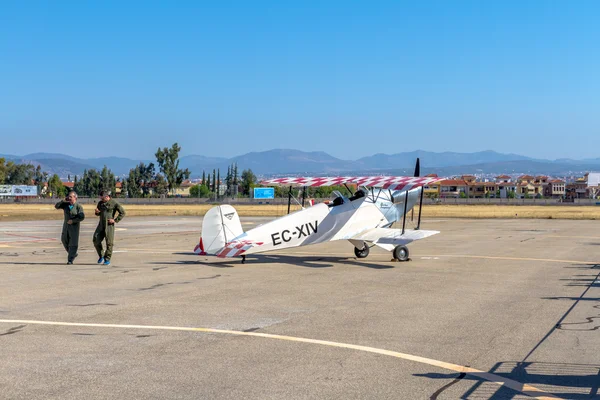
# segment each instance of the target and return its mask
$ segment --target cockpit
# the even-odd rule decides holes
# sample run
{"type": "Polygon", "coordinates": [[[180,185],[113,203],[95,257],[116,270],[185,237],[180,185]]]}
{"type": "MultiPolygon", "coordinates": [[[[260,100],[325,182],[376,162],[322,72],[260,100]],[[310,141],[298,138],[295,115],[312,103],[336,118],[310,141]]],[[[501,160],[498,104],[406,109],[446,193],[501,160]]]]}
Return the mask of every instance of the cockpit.
{"type": "Polygon", "coordinates": [[[364,190],[360,189],[354,193],[354,195],[349,198],[349,201],[353,201],[366,196],[366,194],[364,190]]]}
{"type": "Polygon", "coordinates": [[[349,200],[343,196],[339,191],[335,190],[332,192],[332,196],[333,200],[327,205],[330,207],[335,207],[344,204],[344,202],[349,200]]]}
{"type": "Polygon", "coordinates": [[[332,196],[333,200],[329,203],[329,207],[335,207],[343,204],[347,202],[351,202],[364,197],[366,196],[366,192],[364,190],[360,189],[354,193],[354,195],[349,198],[348,198],[343,195],[338,191],[337,190],[333,191],[332,196]]]}

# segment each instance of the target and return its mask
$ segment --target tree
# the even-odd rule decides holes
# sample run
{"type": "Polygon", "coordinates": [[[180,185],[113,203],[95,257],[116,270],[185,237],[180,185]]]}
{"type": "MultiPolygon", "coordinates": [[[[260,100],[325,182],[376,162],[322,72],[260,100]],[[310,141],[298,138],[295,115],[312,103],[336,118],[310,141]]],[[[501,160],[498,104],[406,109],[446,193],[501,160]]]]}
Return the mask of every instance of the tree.
{"type": "MultiPolygon", "coordinates": [[[[0,184],[17,185],[31,185],[37,170],[32,164],[18,164],[11,161],[7,161],[3,158],[0,158],[0,184]]],[[[40,173],[42,168],[38,166],[40,173]]]]}
{"type": "Polygon", "coordinates": [[[7,165],[4,163],[6,162],[5,158],[0,158],[0,184],[4,184],[6,179],[7,173],[7,165]]]}
{"type": "Polygon", "coordinates": [[[85,170],[81,178],[74,183],[74,189],[80,196],[87,197],[95,197],[99,195],[100,191],[105,190],[110,190],[115,194],[116,182],[115,177],[111,170],[105,166],[100,173],[96,169],[85,170]]]}
{"type": "Polygon", "coordinates": [[[6,175],[4,180],[6,184],[13,185],[31,185],[35,174],[36,168],[31,164],[17,164],[11,161],[8,161],[5,166],[6,170],[6,175]]]}
{"type": "Polygon", "coordinates": [[[67,193],[67,188],[65,187],[57,174],[55,174],[49,179],[48,184],[48,188],[49,194],[50,192],[53,197],[61,198],[65,197],[67,193]]]}
{"type": "Polygon", "coordinates": [[[220,194],[220,170],[219,168],[217,174],[216,187],[215,192],[218,197],[220,194]]]}
{"type": "Polygon", "coordinates": [[[157,196],[162,197],[166,196],[169,192],[169,188],[167,180],[165,179],[163,175],[159,174],[156,175],[155,186],[154,191],[157,196]]]}
{"type": "Polygon", "coordinates": [[[206,175],[204,169],[203,171],[201,183],[202,185],[206,185],[206,175]]]}
{"type": "Polygon", "coordinates": [[[116,190],[116,180],[114,175],[110,169],[108,169],[106,165],[105,165],[100,173],[101,181],[101,186],[100,190],[110,190],[113,194],[114,197],[116,190]]]}
{"type": "Polygon", "coordinates": [[[229,196],[231,193],[231,186],[232,182],[231,175],[231,166],[228,166],[227,174],[225,179],[225,183],[226,187],[225,192],[226,196],[229,196]]]}
{"type": "Polygon", "coordinates": [[[195,185],[190,188],[190,196],[195,197],[206,198],[210,197],[211,193],[209,189],[206,185],[200,184],[202,185],[195,185]]]}
{"type": "Polygon", "coordinates": [[[252,188],[255,184],[257,179],[251,169],[247,169],[242,172],[241,181],[242,193],[245,195],[249,196],[252,188]]]}
{"type": "Polygon", "coordinates": [[[214,193],[216,190],[216,171],[217,170],[213,169],[212,184],[211,188],[214,193]]]}
{"type": "MultiPolygon", "coordinates": [[[[48,173],[47,172],[43,172],[40,165],[38,165],[35,170],[35,172],[33,182],[37,187],[37,191],[38,195],[41,195],[42,191],[42,187],[45,181],[47,181],[48,177],[48,173]]],[[[77,180],[77,177],[75,177],[75,180],[77,180]]]]}
{"type": "Polygon", "coordinates": [[[149,185],[155,178],[155,168],[153,162],[146,165],[143,162],[131,169],[126,180],[129,197],[134,197],[136,198],[149,195],[150,186],[149,185]]]}
{"type": "Polygon", "coordinates": [[[184,170],[179,169],[179,162],[178,155],[181,149],[181,147],[175,142],[170,149],[166,147],[161,150],[159,147],[155,155],[158,163],[160,167],[160,171],[163,173],[168,185],[168,190],[174,193],[174,190],[179,187],[184,180],[189,178],[190,172],[187,168],[184,170]]]}
{"type": "Polygon", "coordinates": [[[122,183],[121,194],[124,198],[130,197],[129,194],[128,182],[127,179],[124,179],[122,183]]]}
{"type": "Polygon", "coordinates": [[[467,198],[467,196],[465,192],[464,191],[460,191],[459,196],[459,198],[464,199],[462,198],[467,198]]]}

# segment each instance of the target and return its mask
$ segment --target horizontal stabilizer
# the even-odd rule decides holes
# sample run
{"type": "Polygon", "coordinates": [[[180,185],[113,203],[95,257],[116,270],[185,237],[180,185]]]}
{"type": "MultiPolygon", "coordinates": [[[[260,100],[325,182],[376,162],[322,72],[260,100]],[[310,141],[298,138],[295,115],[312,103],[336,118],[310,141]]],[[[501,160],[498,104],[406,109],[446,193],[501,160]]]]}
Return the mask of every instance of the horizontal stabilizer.
{"type": "Polygon", "coordinates": [[[240,256],[241,255],[251,248],[254,247],[263,245],[263,242],[259,242],[246,240],[241,240],[237,241],[234,241],[228,244],[216,253],[217,257],[223,258],[240,256]]]}

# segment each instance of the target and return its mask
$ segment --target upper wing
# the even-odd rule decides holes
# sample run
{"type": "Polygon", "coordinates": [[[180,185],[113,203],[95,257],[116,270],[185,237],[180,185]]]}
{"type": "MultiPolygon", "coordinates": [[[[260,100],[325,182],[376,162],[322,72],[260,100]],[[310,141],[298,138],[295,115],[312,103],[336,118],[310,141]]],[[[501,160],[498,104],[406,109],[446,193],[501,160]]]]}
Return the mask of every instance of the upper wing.
{"type": "Polygon", "coordinates": [[[406,190],[443,180],[443,178],[433,177],[416,177],[394,176],[368,176],[366,177],[291,177],[271,179],[262,181],[261,184],[266,185],[295,186],[293,187],[304,186],[316,187],[321,186],[328,186],[348,184],[355,184],[359,186],[376,187],[393,190],[406,190]]]}
{"type": "Polygon", "coordinates": [[[439,231],[423,230],[406,230],[403,235],[401,229],[380,228],[373,228],[355,236],[350,239],[351,240],[370,242],[383,248],[390,251],[394,249],[398,245],[405,245],[414,241],[426,238],[434,235],[440,233],[439,231]]]}

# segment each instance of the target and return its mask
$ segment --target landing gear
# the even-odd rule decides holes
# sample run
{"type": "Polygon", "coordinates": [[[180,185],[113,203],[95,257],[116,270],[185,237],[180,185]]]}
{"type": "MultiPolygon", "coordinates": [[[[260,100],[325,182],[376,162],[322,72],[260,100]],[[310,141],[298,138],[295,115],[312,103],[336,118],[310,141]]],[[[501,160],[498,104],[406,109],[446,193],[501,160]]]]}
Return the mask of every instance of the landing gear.
{"type": "Polygon", "coordinates": [[[409,251],[407,247],[402,245],[397,245],[393,251],[393,256],[395,260],[400,261],[408,261],[409,257],[409,251]]]}
{"type": "Polygon", "coordinates": [[[359,258],[365,258],[369,255],[369,251],[370,251],[369,247],[365,244],[363,248],[364,249],[359,249],[356,247],[354,247],[354,252],[356,257],[359,258]]]}
{"type": "Polygon", "coordinates": [[[246,256],[244,255],[240,256],[242,257],[242,259],[241,263],[244,264],[245,264],[246,256]]]}

